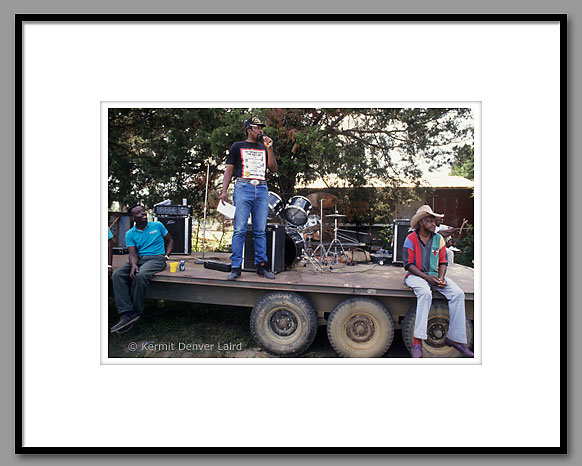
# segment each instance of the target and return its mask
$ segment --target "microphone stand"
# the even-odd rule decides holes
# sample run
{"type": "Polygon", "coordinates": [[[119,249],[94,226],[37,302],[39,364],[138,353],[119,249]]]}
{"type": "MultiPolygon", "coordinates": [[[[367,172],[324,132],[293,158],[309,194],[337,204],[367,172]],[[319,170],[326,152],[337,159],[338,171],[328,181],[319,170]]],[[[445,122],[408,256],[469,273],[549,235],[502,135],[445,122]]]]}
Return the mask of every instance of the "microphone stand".
{"type": "Polygon", "coordinates": [[[207,202],[208,189],[209,177],[209,163],[207,166],[206,182],[205,197],[204,205],[203,228],[203,237],[202,256],[202,260],[198,260],[194,262],[197,264],[201,264],[204,263],[205,255],[205,242],[206,224],[207,202]]]}

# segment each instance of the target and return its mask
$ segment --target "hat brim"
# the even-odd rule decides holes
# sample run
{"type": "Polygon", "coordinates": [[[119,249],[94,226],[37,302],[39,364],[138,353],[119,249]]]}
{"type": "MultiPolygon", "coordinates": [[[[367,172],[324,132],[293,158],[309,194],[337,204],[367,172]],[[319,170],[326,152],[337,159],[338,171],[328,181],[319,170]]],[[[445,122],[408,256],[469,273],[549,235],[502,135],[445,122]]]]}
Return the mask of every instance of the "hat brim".
{"type": "Polygon", "coordinates": [[[426,217],[429,216],[433,216],[437,218],[443,218],[445,214],[437,214],[424,211],[422,212],[414,215],[411,220],[411,227],[415,229],[418,227],[418,223],[421,219],[426,217]]]}

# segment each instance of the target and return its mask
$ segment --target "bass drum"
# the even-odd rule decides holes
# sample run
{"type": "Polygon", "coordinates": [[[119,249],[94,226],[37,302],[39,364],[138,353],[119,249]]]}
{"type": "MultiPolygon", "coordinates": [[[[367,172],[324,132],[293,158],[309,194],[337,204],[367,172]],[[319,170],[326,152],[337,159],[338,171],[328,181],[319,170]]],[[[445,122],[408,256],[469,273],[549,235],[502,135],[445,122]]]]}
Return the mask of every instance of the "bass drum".
{"type": "Polygon", "coordinates": [[[309,215],[312,207],[310,200],[305,197],[301,196],[293,196],[289,201],[283,213],[286,220],[290,223],[295,226],[301,226],[305,225],[308,220],[309,215]]]}
{"type": "Polygon", "coordinates": [[[287,230],[285,237],[285,267],[289,268],[301,259],[305,245],[304,240],[302,236],[299,232],[292,230],[291,231],[287,230]]]}
{"type": "Polygon", "coordinates": [[[277,194],[273,192],[268,192],[268,200],[269,208],[268,219],[271,220],[277,217],[281,212],[283,208],[283,200],[277,194]]]}

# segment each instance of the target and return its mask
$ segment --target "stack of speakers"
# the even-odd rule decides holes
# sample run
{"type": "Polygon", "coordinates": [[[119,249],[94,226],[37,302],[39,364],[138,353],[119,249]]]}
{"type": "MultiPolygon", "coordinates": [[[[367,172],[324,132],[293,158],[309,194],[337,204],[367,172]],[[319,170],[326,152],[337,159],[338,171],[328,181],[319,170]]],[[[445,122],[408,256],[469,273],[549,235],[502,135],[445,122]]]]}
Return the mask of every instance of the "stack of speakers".
{"type": "Polygon", "coordinates": [[[187,255],[191,253],[192,249],[192,207],[181,205],[156,205],[154,209],[155,220],[162,222],[174,240],[174,246],[171,254],[183,255],[187,255]]]}

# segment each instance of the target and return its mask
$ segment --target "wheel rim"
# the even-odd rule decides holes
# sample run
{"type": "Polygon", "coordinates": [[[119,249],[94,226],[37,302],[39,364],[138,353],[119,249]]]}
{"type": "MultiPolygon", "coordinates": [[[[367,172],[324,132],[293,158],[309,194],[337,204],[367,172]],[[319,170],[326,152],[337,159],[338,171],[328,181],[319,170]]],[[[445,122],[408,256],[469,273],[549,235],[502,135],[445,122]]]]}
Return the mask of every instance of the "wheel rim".
{"type": "Polygon", "coordinates": [[[436,318],[430,320],[428,324],[427,333],[428,336],[427,343],[431,346],[438,348],[445,346],[445,338],[447,334],[448,328],[448,320],[440,318],[436,318]]]}
{"type": "Polygon", "coordinates": [[[297,331],[298,326],[298,322],[295,315],[291,312],[285,309],[277,309],[271,316],[269,322],[271,330],[277,335],[282,337],[286,337],[291,335],[297,331]]]}
{"type": "Polygon", "coordinates": [[[356,315],[351,317],[346,324],[346,336],[352,341],[356,343],[365,343],[371,340],[374,336],[376,332],[376,328],[373,320],[368,315],[356,315]]]}

